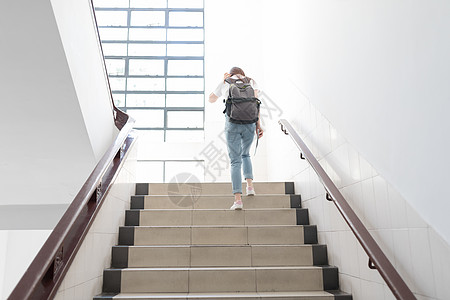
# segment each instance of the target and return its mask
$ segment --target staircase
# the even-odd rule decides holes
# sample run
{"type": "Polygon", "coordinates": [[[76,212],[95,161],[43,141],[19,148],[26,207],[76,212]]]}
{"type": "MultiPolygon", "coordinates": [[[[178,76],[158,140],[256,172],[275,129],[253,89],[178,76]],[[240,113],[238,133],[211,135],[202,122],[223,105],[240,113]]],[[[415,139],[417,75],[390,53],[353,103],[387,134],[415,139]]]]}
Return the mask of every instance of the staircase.
{"type": "Polygon", "coordinates": [[[125,226],[119,229],[119,245],[112,248],[112,268],[104,271],[103,295],[95,296],[93,300],[108,299],[286,299],[319,300],[332,299],[347,300],[352,299],[351,295],[339,292],[338,269],[328,265],[326,245],[317,244],[317,227],[309,224],[307,209],[301,208],[300,196],[294,194],[294,183],[271,183],[255,183],[256,196],[243,197],[244,211],[229,211],[233,201],[230,183],[156,184],[137,184],[136,195],[131,198],[131,209],[126,212],[125,226]]]}

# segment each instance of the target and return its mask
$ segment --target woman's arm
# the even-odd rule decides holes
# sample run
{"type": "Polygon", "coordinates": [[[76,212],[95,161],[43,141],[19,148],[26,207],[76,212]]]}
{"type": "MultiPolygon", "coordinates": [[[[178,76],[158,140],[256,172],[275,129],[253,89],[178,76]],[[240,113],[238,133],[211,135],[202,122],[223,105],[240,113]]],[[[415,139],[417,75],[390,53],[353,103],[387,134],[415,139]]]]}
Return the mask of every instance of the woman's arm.
{"type": "Polygon", "coordinates": [[[261,138],[263,135],[264,130],[262,128],[260,122],[260,112],[258,116],[258,121],[256,123],[256,133],[258,138],[261,138]]]}
{"type": "Polygon", "coordinates": [[[209,102],[212,103],[216,102],[218,98],[219,97],[212,92],[209,96],[209,102]]]}
{"type": "MultiPolygon", "coordinates": [[[[220,90],[221,86],[220,84],[216,89],[215,91],[210,94],[209,97],[208,101],[211,103],[212,103],[216,102],[219,97],[220,96],[217,96],[214,92],[219,92],[220,94],[220,90]]],[[[232,75],[228,73],[224,73],[224,79],[223,79],[225,83],[225,80],[231,76],[232,75]]]]}

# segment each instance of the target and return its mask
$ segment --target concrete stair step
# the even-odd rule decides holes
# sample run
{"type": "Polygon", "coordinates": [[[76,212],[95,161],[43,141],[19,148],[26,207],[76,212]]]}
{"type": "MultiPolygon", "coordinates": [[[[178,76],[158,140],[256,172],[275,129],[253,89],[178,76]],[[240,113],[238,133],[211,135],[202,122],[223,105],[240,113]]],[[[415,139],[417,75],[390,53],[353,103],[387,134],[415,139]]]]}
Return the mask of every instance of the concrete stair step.
{"type": "Polygon", "coordinates": [[[296,300],[352,300],[351,295],[335,291],[294,291],[290,292],[256,292],[226,293],[122,293],[115,295],[101,295],[94,298],[94,300],[109,299],[132,300],[149,300],[186,299],[219,299],[223,300],[234,299],[244,299],[253,300],[260,299],[273,300],[277,299],[296,300]]]}
{"type": "Polygon", "coordinates": [[[159,293],[176,292],[181,293],[204,292],[269,292],[312,291],[334,290],[338,288],[338,273],[337,268],[328,266],[321,267],[309,266],[307,267],[232,267],[210,268],[140,268],[108,269],[104,271],[104,281],[103,292],[108,293],[118,292],[127,293],[159,293]]]}
{"type": "Polygon", "coordinates": [[[227,209],[158,209],[130,210],[126,211],[125,226],[178,226],[201,225],[308,225],[309,221],[307,209],[288,209],[247,209],[238,211],[234,211],[227,209]]]}
{"type": "Polygon", "coordinates": [[[214,226],[210,225],[208,226],[125,226],[119,228],[119,245],[133,245],[137,246],[158,245],[256,245],[261,244],[266,245],[270,244],[281,245],[317,244],[317,227],[313,225],[267,225],[269,226],[258,225],[232,226],[234,225],[214,226]]]}
{"type": "MultiPolygon", "coordinates": [[[[136,188],[136,195],[201,195],[222,194],[226,195],[232,193],[231,183],[227,182],[228,183],[137,183],[136,188]]],[[[294,182],[254,182],[254,186],[256,194],[294,194],[294,182]]],[[[244,194],[245,192],[246,183],[242,183],[244,194]]]]}
{"type": "Polygon", "coordinates": [[[117,246],[113,247],[112,256],[112,268],[118,268],[159,267],[243,267],[277,266],[303,266],[324,265],[328,265],[326,245],[247,245],[225,246],[215,246],[207,245],[203,246],[181,245],[174,246],[117,246]]]}
{"type": "MultiPolygon", "coordinates": [[[[173,195],[169,196],[165,195],[160,195],[142,196],[132,196],[131,201],[131,209],[228,209],[232,206],[234,199],[234,195],[198,195],[194,196],[190,195],[173,195]]],[[[301,202],[300,195],[287,195],[267,194],[265,195],[243,196],[244,209],[267,208],[301,208],[301,202]]]]}

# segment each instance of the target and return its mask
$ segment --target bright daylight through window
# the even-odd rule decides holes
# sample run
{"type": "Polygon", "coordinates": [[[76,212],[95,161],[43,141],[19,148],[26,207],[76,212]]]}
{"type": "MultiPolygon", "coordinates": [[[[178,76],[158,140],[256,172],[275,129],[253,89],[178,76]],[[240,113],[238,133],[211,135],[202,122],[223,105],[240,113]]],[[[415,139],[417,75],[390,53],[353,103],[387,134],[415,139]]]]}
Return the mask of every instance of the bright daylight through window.
{"type": "Polygon", "coordinates": [[[202,141],[204,122],[204,17],[203,0],[94,0],[94,5],[113,96],[116,106],[123,110],[136,119],[135,128],[140,130],[141,136],[147,140],[158,141],[202,141]]]}

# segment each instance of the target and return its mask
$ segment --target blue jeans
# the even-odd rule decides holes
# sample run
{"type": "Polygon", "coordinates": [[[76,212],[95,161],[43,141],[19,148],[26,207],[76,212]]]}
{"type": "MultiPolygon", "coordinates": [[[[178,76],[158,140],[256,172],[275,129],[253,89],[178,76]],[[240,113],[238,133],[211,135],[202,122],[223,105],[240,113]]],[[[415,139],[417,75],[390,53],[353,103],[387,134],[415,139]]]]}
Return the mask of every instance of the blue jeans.
{"type": "Polygon", "coordinates": [[[229,122],[227,117],[225,129],[226,138],[227,142],[227,146],[231,164],[231,170],[232,190],[233,194],[238,193],[242,193],[242,182],[241,169],[243,169],[243,174],[245,179],[253,179],[252,166],[249,151],[255,135],[256,123],[250,124],[237,124],[229,122]]]}

